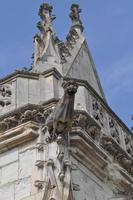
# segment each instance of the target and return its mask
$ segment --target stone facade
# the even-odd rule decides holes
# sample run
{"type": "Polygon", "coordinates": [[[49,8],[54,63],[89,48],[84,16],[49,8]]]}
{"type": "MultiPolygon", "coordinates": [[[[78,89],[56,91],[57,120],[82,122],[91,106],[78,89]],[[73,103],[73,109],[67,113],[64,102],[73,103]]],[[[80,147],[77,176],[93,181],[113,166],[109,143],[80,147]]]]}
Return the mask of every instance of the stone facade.
{"type": "Polygon", "coordinates": [[[35,48],[32,69],[28,70],[17,71],[0,80],[0,200],[103,200],[133,200],[133,137],[132,133],[107,104],[92,58],[83,35],[83,26],[80,17],[81,10],[77,4],[71,5],[70,17],[72,21],[72,25],[68,34],[65,42],[59,40],[54,34],[52,26],[52,22],[55,18],[52,14],[52,6],[46,4],[42,4],[39,9],[39,13],[41,20],[37,25],[41,33],[35,35],[34,40],[35,48]]]}

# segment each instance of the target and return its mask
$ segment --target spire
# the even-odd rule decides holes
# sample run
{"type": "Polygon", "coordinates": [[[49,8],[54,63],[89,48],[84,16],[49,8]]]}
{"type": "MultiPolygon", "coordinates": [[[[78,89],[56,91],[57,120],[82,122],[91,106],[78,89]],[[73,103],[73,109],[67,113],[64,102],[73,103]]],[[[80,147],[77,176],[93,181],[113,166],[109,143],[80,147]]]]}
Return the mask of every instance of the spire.
{"type": "Polygon", "coordinates": [[[37,23],[37,27],[39,30],[41,34],[36,34],[34,37],[34,44],[35,48],[33,60],[33,71],[44,71],[45,67],[45,63],[50,63],[48,64],[55,63],[59,63],[59,57],[55,44],[55,34],[52,25],[53,20],[56,18],[53,14],[52,16],[52,11],[53,7],[50,5],[46,3],[44,3],[40,6],[38,15],[39,15],[41,19],[42,20],[37,23]]]}

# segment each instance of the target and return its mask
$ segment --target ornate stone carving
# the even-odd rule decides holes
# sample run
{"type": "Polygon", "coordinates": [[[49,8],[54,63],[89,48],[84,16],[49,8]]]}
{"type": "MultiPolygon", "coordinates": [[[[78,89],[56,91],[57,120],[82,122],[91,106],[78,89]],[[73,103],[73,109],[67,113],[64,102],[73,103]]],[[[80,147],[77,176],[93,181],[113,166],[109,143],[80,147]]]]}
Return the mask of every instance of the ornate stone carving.
{"type": "Polygon", "coordinates": [[[73,118],[73,127],[79,127],[86,131],[90,136],[93,140],[98,141],[100,137],[101,131],[100,132],[100,127],[86,115],[80,112],[75,112],[75,114],[73,118]]]}
{"type": "Polygon", "coordinates": [[[120,139],[119,134],[118,127],[115,121],[110,117],[109,118],[109,123],[110,133],[113,138],[119,143],[120,143],[120,139]]]}
{"type": "Polygon", "coordinates": [[[87,129],[87,131],[93,140],[98,141],[100,137],[101,131],[100,133],[100,129],[96,126],[92,125],[93,126],[89,126],[87,129]]]}
{"type": "Polygon", "coordinates": [[[102,127],[104,127],[104,112],[102,107],[100,103],[100,102],[95,99],[93,99],[92,102],[92,109],[93,109],[92,113],[93,117],[97,120],[102,127]]]}
{"type": "Polygon", "coordinates": [[[46,122],[46,124],[48,127],[50,135],[51,141],[56,138],[57,138],[57,136],[63,132],[69,131],[71,128],[72,124],[72,120],[74,113],[74,108],[73,110],[74,104],[74,102],[75,94],[77,90],[77,84],[73,81],[64,81],[62,85],[64,89],[64,95],[60,101],[58,103],[55,109],[48,118],[46,122]]]}
{"type": "Polygon", "coordinates": [[[11,86],[8,84],[4,84],[6,85],[0,85],[0,106],[5,107],[3,106],[7,106],[11,104],[11,94],[12,96],[11,86]]]}
{"type": "Polygon", "coordinates": [[[41,34],[41,35],[36,34],[34,37],[35,50],[34,57],[34,65],[38,64],[37,63],[37,61],[39,61],[48,47],[49,42],[50,38],[50,35],[53,34],[54,34],[52,26],[52,22],[55,18],[55,16],[51,15],[53,7],[48,4],[44,3],[40,6],[39,12],[40,13],[38,13],[41,19],[42,20],[37,23],[37,28],[40,30],[41,34]]]}
{"type": "Polygon", "coordinates": [[[126,148],[126,150],[129,155],[133,157],[133,136],[125,133],[124,136],[126,148]]]}
{"type": "Polygon", "coordinates": [[[38,190],[43,189],[44,183],[44,181],[36,180],[34,186],[38,188],[38,190]]]}
{"type": "Polygon", "coordinates": [[[10,117],[6,117],[6,118],[0,121],[0,131],[2,132],[14,127],[15,127],[21,124],[26,122],[31,121],[37,122],[42,124],[45,123],[45,122],[47,118],[50,114],[52,112],[53,108],[45,109],[43,107],[40,109],[27,109],[21,112],[20,111],[16,114],[14,114],[14,115],[10,117]]]}
{"type": "Polygon", "coordinates": [[[86,128],[88,124],[88,119],[86,115],[79,112],[75,112],[75,114],[73,120],[73,126],[76,127],[81,127],[81,128],[86,130],[86,128]]]}
{"type": "Polygon", "coordinates": [[[58,46],[60,51],[60,55],[62,63],[64,63],[68,60],[65,59],[70,56],[71,56],[69,49],[65,43],[61,41],[58,43],[58,46]]]}
{"type": "Polygon", "coordinates": [[[45,133],[47,144],[47,148],[45,149],[48,149],[47,156],[47,169],[48,177],[50,184],[50,190],[49,199],[62,200],[68,200],[70,192],[71,178],[71,165],[69,155],[69,143],[70,145],[69,137],[69,133],[71,130],[72,126],[72,122],[74,114],[74,102],[75,94],[77,91],[78,86],[76,85],[78,84],[73,81],[65,81],[62,85],[64,89],[64,94],[51,114],[47,119],[45,125],[47,126],[43,129],[45,129],[45,133]],[[55,149],[52,152],[51,149],[55,149]],[[47,137],[48,134],[48,139],[47,137]]]}
{"type": "Polygon", "coordinates": [[[82,23],[80,19],[80,17],[81,9],[80,9],[78,4],[72,4],[71,9],[70,15],[69,15],[72,21],[74,27],[75,26],[80,26],[80,27],[83,32],[83,28],[82,23]]]}
{"type": "Polygon", "coordinates": [[[117,154],[118,150],[118,146],[114,145],[116,144],[114,143],[113,142],[110,137],[109,137],[105,135],[104,134],[101,140],[101,146],[108,152],[113,156],[115,156],[117,154]]]}
{"type": "Polygon", "coordinates": [[[76,41],[79,37],[79,36],[77,32],[74,28],[71,28],[68,35],[67,34],[66,41],[67,39],[66,44],[66,46],[70,49],[74,48],[75,43],[76,45],[76,41]]]}
{"type": "Polygon", "coordinates": [[[118,162],[129,174],[133,175],[133,159],[130,158],[119,145],[112,140],[113,139],[105,135],[104,134],[101,140],[101,146],[110,154],[114,157],[114,160],[118,162]]]}

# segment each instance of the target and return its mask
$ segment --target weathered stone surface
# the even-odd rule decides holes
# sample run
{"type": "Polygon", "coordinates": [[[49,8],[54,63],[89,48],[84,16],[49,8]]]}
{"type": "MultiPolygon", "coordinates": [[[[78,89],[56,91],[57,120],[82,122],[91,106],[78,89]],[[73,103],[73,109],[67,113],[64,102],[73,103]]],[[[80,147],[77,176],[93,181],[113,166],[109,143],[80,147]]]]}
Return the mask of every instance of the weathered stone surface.
{"type": "Polygon", "coordinates": [[[18,148],[14,148],[14,149],[8,151],[4,153],[0,154],[0,167],[4,166],[5,165],[9,164],[18,160],[18,148]]]}
{"type": "Polygon", "coordinates": [[[31,70],[29,71],[15,73],[0,81],[0,167],[0,200],[51,200],[55,199],[60,200],[65,198],[65,200],[100,200],[117,199],[124,200],[133,198],[133,182],[132,178],[133,172],[133,139],[131,132],[117,116],[112,111],[106,102],[93,61],[88,48],[84,37],[82,34],[83,28],[79,14],[81,10],[77,4],[73,4],[71,8],[70,18],[72,19],[72,25],[65,41],[60,41],[54,34],[52,23],[56,16],[52,16],[52,7],[44,2],[40,8],[39,13],[41,20],[37,25],[40,31],[40,35],[35,35],[34,40],[35,47],[34,60],[31,70]],[[66,91],[64,86],[64,90],[68,96],[65,95],[60,102],[63,92],[61,85],[64,80],[67,82],[72,82],[79,86],[75,98],[71,98],[75,89],[70,84],[66,91]],[[118,194],[126,195],[131,198],[117,197],[118,194]],[[54,108],[53,114],[48,118],[54,108]],[[60,104],[57,103],[59,99],[60,104]],[[1,152],[8,151],[5,153],[1,152]]]}
{"type": "Polygon", "coordinates": [[[35,162],[35,150],[28,150],[22,153],[20,153],[19,158],[19,178],[24,178],[30,176],[32,174],[32,170],[35,162]]]}
{"type": "Polygon", "coordinates": [[[5,186],[1,187],[0,188],[0,200],[14,200],[14,184],[6,184],[5,186]]]}
{"type": "Polygon", "coordinates": [[[12,163],[3,167],[1,173],[1,175],[2,179],[1,184],[5,184],[11,182],[12,182],[18,179],[18,162],[13,162],[15,163],[12,163]]]}
{"type": "Polygon", "coordinates": [[[27,197],[30,196],[30,191],[31,187],[30,180],[28,177],[27,179],[23,179],[15,183],[15,200],[22,200],[22,199],[27,197]]]}
{"type": "Polygon", "coordinates": [[[25,152],[25,151],[34,149],[36,144],[36,140],[32,141],[22,144],[24,145],[19,146],[18,150],[19,152],[19,154],[25,152]]]}

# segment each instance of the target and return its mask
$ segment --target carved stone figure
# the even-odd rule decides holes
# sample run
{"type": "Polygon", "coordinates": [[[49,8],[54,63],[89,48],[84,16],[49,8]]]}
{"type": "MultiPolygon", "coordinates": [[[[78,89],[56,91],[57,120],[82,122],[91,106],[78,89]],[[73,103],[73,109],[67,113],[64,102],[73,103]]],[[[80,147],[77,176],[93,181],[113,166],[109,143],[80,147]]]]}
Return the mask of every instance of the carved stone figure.
{"type": "Polygon", "coordinates": [[[51,113],[50,117],[47,118],[46,125],[48,126],[49,130],[52,135],[59,134],[63,131],[69,131],[71,128],[72,124],[72,120],[74,113],[74,108],[73,110],[74,104],[74,97],[77,90],[77,84],[73,81],[64,82],[62,86],[63,86],[64,90],[64,95],[61,100],[60,100],[53,113],[51,113]]]}

